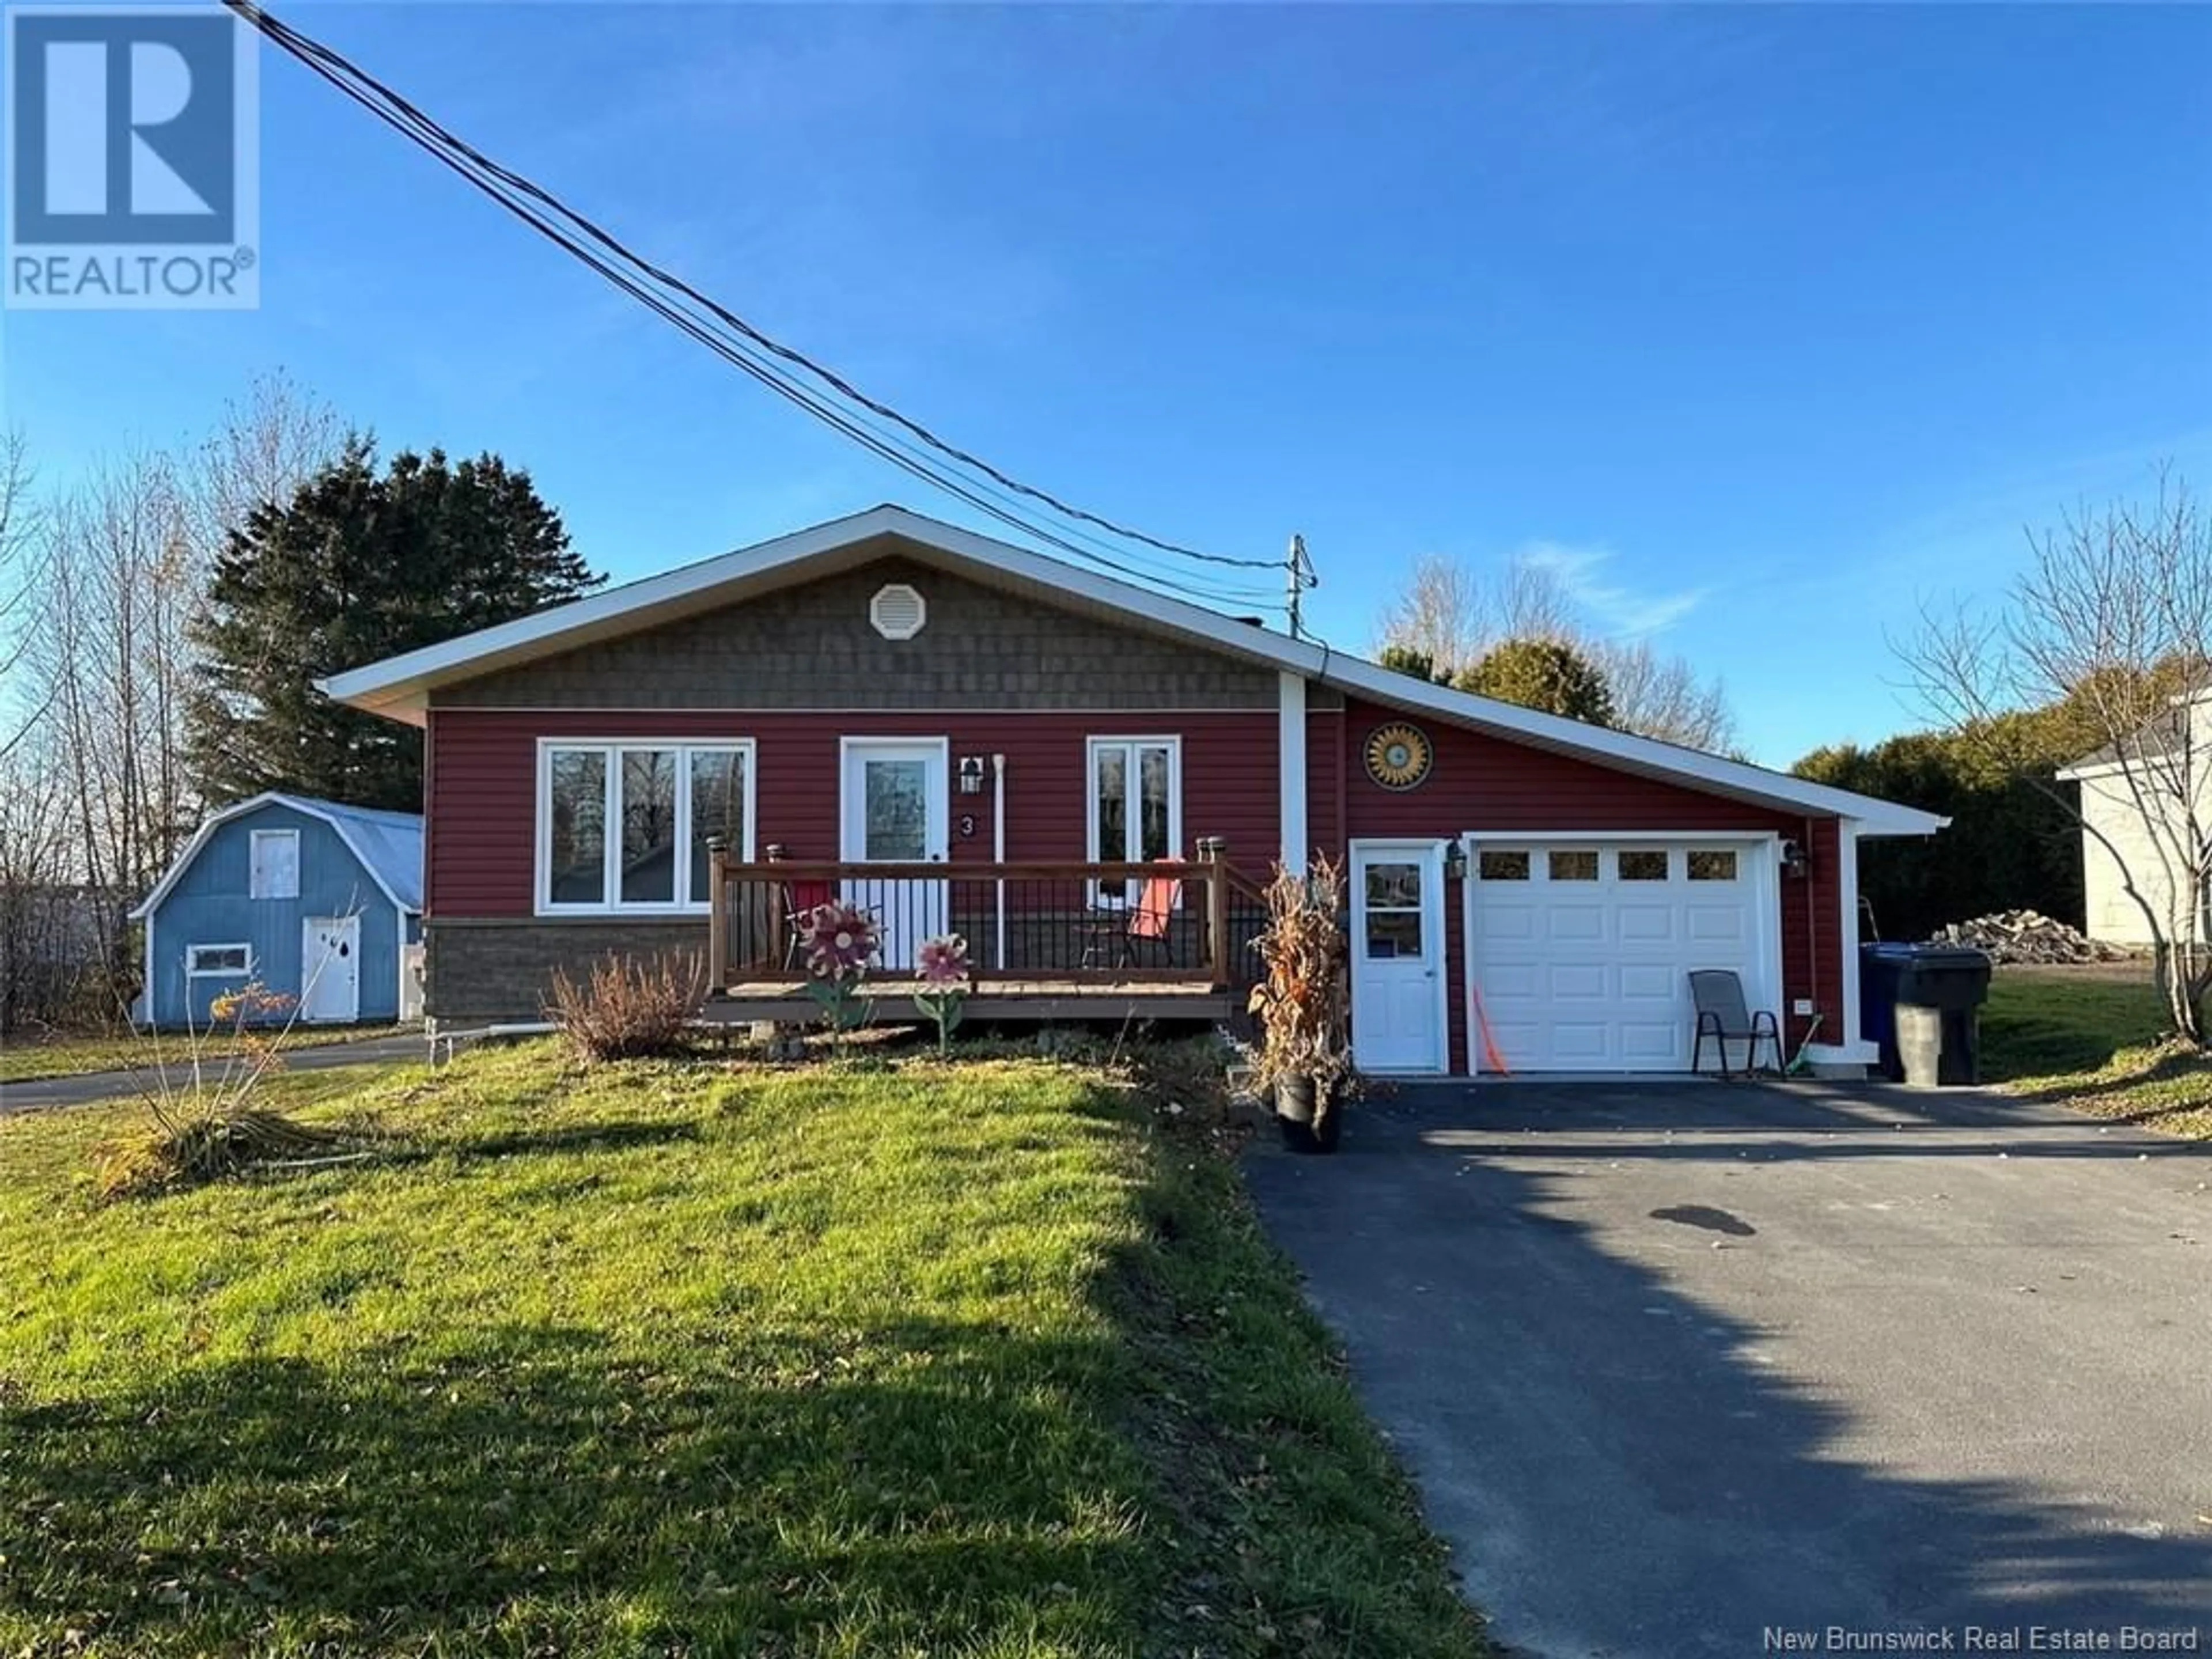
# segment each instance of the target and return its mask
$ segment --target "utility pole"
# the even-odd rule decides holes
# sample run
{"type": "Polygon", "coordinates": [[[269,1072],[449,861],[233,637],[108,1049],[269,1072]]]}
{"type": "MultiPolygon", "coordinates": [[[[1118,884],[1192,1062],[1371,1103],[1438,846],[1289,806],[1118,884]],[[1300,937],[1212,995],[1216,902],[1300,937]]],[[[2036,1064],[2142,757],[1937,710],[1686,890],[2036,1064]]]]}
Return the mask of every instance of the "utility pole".
{"type": "Polygon", "coordinates": [[[1302,597],[1304,591],[1318,585],[1317,574],[1311,562],[1302,534],[1294,533],[1291,538],[1285,562],[1286,614],[1290,635],[1294,639],[1302,637],[1302,597]]]}

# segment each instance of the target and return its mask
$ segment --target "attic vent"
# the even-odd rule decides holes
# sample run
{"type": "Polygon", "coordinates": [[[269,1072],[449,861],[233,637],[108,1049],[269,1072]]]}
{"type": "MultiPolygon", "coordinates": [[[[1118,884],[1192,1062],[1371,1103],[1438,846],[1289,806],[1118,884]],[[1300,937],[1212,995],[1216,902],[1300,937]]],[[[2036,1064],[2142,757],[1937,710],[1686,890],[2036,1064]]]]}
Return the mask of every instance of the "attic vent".
{"type": "Polygon", "coordinates": [[[870,602],[870,619],[876,630],[885,638],[896,641],[910,640],[922,631],[927,611],[924,599],[915,588],[907,584],[888,584],[878,590],[870,602]]]}

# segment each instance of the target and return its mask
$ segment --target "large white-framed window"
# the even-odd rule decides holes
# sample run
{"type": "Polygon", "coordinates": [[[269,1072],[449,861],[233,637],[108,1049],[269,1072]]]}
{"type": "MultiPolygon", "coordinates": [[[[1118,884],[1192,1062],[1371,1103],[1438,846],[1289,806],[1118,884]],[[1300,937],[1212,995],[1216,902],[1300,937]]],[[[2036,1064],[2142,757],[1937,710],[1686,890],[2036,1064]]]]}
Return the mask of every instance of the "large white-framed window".
{"type": "Polygon", "coordinates": [[[189,978],[218,977],[234,978],[250,976],[253,969],[252,951],[248,942],[187,945],[185,954],[185,972],[189,978]]]}
{"type": "MultiPolygon", "coordinates": [[[[1094,862],[1145,862],[1182,856],[1182,747],[1179,737],[1101,737],[1087,740],[1087,857],[1094,862]]],[[[1093,902],[1104,905],[1127,904],[1137,884],[1101,883],[1093,902]]]]}
{"type": "Polygon", "coordinates": [[[743,858],[752,856],[756,757],[751,739],[544,738],[538,740],[536,904],[539,915],[703,912],[708,901],[708,841],[720,836],[743,858]]]}
{"type": "Polygon", "coordinates": [[[300,832],[295,829],[259,829],[249,832],[249,890],[252,900],[295,900],[300,896],[300,832]]]}

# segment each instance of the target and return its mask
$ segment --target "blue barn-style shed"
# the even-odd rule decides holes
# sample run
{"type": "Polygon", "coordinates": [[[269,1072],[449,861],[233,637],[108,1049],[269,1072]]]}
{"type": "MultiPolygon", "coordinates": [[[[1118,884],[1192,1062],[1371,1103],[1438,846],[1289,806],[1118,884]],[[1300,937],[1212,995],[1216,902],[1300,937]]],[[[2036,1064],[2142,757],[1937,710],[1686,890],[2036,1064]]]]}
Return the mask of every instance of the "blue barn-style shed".
{"type": "Polygon", "coordinates": [[[212,1000],[251,981],[298,1000],[300,1020],[319,1024],[416,1018],[420,994],[409,948],[420,941],[423,833],[421,816],[367,809],[285,793],[268,792],[209,816],[133,916],[143,923],[145,988],[140,1018],[164,1029],[207,1025],[212,1000]]]}

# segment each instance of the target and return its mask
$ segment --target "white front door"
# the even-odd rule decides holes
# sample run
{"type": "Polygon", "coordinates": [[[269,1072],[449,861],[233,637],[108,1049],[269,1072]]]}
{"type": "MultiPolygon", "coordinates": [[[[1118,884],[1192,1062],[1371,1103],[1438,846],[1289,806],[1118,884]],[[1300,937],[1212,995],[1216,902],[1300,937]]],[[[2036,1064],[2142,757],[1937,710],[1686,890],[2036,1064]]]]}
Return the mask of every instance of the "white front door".
{"type": "Polygon", "coordinates": [[[360,963],[360,917],[357,914],[341,917],[308,918],[303,921],[300,1018],[305,1022],[348,1022],[359,1018],[360,963]]]}
{"type": "MultiPolygon", "coordinates": [[[[845,862],[940,863],[947,858],[950,811],[948,745],[945,739],[845,739],[842,787],[842,819],[841,856],[845,862]]],[[[950,895],[946,881],[855,878],[844,883],[843,900],[875,914],[880,933],[882,969],[911,971],[921,941],[947,930],[950,895]]]]}
{"type": "Polygon", "coordinates": [[[1443,848],[1440,842],[1353,842],[1352,848],[1352,1039],[1354,1060],[1363,1071],[1415,1073],[1443,1072],[1447,1066],[1443,907],[1443,848]]]}

